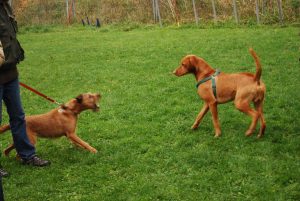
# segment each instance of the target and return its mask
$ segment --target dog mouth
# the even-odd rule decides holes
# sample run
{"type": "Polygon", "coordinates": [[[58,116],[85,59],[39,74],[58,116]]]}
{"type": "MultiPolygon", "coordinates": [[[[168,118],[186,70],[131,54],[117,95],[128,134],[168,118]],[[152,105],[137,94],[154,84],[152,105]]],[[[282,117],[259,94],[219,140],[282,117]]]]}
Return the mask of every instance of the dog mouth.
{"type": "Polygon", "coordinates": [[[95,104],[93,110],[94,112],[98,112],[100,109],[100,108],[99,104],[95,104]]]}

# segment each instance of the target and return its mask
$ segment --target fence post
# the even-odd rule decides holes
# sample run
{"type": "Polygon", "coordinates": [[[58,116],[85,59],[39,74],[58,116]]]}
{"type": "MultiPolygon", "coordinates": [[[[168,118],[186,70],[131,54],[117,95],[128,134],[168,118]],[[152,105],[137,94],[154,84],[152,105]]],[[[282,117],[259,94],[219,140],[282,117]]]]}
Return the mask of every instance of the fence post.
{"type": "Polygon", "coordinates": [[[196,25],[198,25],[199,21],[199,20],[196,8],[195,1],[196,0],[192,0],[193,4],[194,15],[195,17],[196,25]]]}
{"type": "Polygon", "coordinates": [[[280,23],[283,24],[283,17],[282,4],[281,0],[277,0],[277,1],[279,12],[280,23]]]}
{"type": "Polygon", "coordinates": [[[161,17],[160,13],[159,4],[159,0],[155,0],[156,8],[156,14],[158,18],[160,25],[161,28],[162,26],[161,17]]]}
{"type": "Polygon", "coordinates": [[[73,18],[77,17],[76,16],[75,2],[75,0],[72,0],[72,6],[73,18]]]}
{"type": "Polygon", "coordinates": [[[214,22],[216,23],[217,21],[216,11],[215,4],[214,0],[211,0],[213,9],[214,22]]]}
{"type": "Polygon", "coordinates": [[[258,0],[254,1],[256,2],[256,12],[257,24],[260,24],[259,13],[259,5],[258,0]]]}
{"type": "Polygon", "coordinates": [[[69,4],[68,0],[66,0],[66,15],[68,19],[69,15],[69,8],[68,10],[69,7],[68,2],[69,4]]]}
{"type": "Polygon", "coordinates": [[[235,19],[237,24],[239,23],[239,21],[237,11],[236,0],[233,0],[233,7],[235,19]]]}
{"type": "Polygon", "coordinates": [[[262,12],[263,16],[265,14],[266,6],[267,1],[266,0],[262,0],[262,10],[261,8],[262,12]]]}
{"type": "Polygon", "coordinates": [[[153,12],[154,22],[158,21],[157,20],[156,15],[156,11],[155,0],[152,0],[152,4],[153,12]]]}

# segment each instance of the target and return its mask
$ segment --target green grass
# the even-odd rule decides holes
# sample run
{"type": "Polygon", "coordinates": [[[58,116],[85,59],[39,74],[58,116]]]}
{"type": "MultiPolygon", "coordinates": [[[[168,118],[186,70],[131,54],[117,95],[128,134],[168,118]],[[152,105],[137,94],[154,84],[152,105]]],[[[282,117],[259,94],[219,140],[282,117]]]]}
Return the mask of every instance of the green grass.
{"type": "MultiPolygon", "coordinates": [[[[20,80],[61,102],[65,102],[83,92],[100,92],[102,96],[100,114],[88,111],[81,114],[77,132],[80,137],[100,151],[95,155],[75,147],[64,137],[56,140],[40,139],[37,145],[37,153],[43,158],[51,160],[52,166],[44,168],[35,168],[21,165],[14,157],[14,152],[9,158],[1,157],[1,163],[12,175],[3,181],[6,200],[30,201],[59,200],[81,201],[100,200],[255,200],[300,200],[300,186],[299,85],[299,29],[291,27],[279,28],[261,27],[263,28],[235,28],[203,29],[189,28],[139,29],[125,32],[120,30],[79,28],[60,29],[22,33],[19,38],[26,52],[26,60],[19,66],[20,80]],[[198,130],[192,132],[190,128],[203,103],[196,93],[194,76],[186,76],[178,78],[171,74],[184,55],[192,53],[201,56],[214,67],[228,73],[242,71],[255,72],[255,63],[247,50],[252,46],[261,59],[263,70],[262,78],[268,87],[264,108],[267,127],[265,136],[259,140],[254,136],[246,138],[244,134],[250,122],[250,118],[236,110],[232,103],[219,106],[219,115],[222,131],[222,137],[215,139],[210,113],[205,117],[198,130]]],[[[22,88],[21,94],[24,108],[27,115],[47,112],[56,106],[22,88]]],[[[2,151],[10,142],[11,136],[8,134],[1,136],[2,151]]],[[[8,122],[5,114],[3,122],[8,122]]]]}

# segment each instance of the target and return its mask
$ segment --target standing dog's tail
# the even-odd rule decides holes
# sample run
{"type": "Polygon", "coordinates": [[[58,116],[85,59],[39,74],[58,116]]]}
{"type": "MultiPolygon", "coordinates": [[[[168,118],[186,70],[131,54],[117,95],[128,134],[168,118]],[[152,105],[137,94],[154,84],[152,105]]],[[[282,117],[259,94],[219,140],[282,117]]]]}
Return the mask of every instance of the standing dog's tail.
{"type": "Polygon", "coordinates": [[[6,125],[4,125],[0,127],[0,134],[5,132],[9,130],[10,130],[10,125],[8,124],[6,125]]]}
{"type": "Polygon", "coordinates": [[[260,62],[258,57],[254,50],[251,48],[249,50],[255,61],[256,65],[256,71],[254,79],[258,84],[262,73],[262,70],[260,62]]]}

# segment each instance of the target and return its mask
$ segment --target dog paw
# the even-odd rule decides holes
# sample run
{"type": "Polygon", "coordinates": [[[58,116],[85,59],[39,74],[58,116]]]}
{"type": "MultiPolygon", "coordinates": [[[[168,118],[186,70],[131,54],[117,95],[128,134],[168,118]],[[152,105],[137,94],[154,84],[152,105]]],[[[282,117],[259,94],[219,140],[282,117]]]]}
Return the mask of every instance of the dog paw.
{"type": "Polygon", "coordinates": [[[192,130],[196,130],[198,127],[199,126],[194,124],[191,128],[192,130]]]}
{"type": "Polygon", "coordinates": [[[97,150],[93,148],[94,149],[89,150],[93,153],[97,153],[98,151],[97,150]]]}
{"type": "Polygon", "coordinates": [[[247,137],[252,135],[253,134],[253,130],[247,130],[245,134],[247,137]]]}

